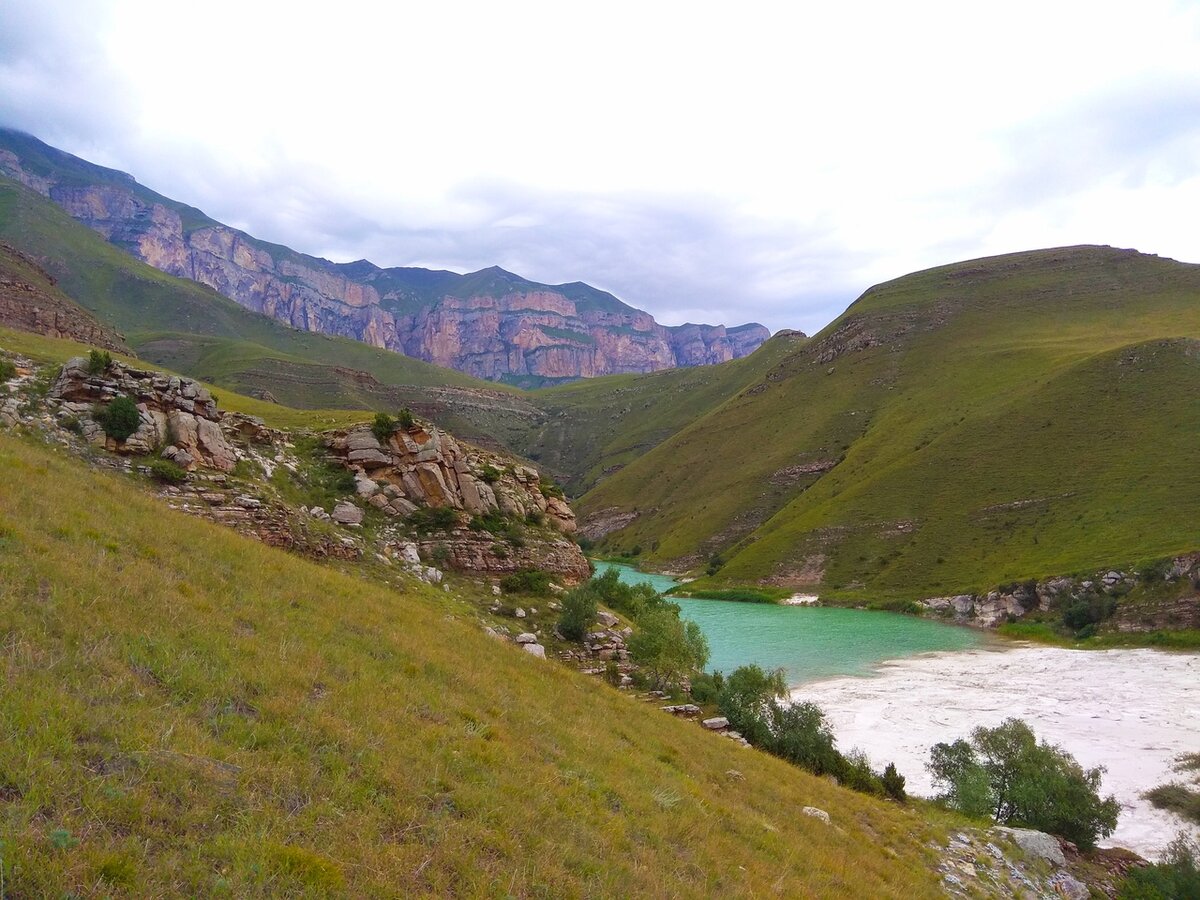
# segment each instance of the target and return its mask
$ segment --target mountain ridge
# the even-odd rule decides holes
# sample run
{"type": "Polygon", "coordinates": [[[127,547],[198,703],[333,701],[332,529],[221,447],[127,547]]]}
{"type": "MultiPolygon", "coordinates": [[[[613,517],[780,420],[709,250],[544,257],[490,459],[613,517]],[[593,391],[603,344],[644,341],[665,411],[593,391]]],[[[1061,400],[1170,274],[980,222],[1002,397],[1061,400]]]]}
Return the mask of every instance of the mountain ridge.
{"type": "Polygon", "coordinates": [[[243,306],[304,330],[345,336],[489,380],[535,386],[583,377],[712,364],[746,356],[770,336],[757,322],[734,326],[698,324],[662,326],[653,316],[581,281],[552,286],[525,279],[495,266],[465,274],[411,267],[382,268],[363,259],[342,265],[261,240],[216,221],[199,210],[140,185],[131,175],[92,164],[15,130],[0,128],[0,172],[43,194],[116,245],[162,271],[208,285],[243,306]]]}

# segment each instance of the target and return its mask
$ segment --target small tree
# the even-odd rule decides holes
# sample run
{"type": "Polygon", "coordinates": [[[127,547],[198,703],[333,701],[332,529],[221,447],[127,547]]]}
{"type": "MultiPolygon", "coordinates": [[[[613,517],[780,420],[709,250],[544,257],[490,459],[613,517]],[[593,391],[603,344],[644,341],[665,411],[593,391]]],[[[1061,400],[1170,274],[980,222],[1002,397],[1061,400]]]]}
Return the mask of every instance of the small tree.
{"type": "Polygon", "coordinates": [[[767,745],[771,752],[818,775],[832,774],[843,779],[846,767],[840,753],[836,750],[834,737],[827,724],[822,710],[811,702],[800,702],[793,704],[782,704],[773,698],[769,705],[771,737],[767,745]]]}
{"type": "Polygon", "coordinates": [[[87,365],[87,372],[91,375],[99,375],[107,371],[113,365],[113,360],[109,352],[92,349],[89,353],[87,365]]]}
{"type": "Polygon", "coordinates": [[[589,584],[585,583],[569,591],[563,598],[562,609],[558,622],[558,630],[565,639],[577,642],[582,641],[587,632],[588,626],[595,620],[598,608],[596,594],[589,584]]]}
{"type": "Polygon", "coordinates": [[[881,780],[884,792],[888,797],[904,804],[907,798],[905,788],[906,781],[905,777],[899,774],[893,762],[888,764],[884,770],[881,780]]]}
{"type": "Polygon", "coordinates": [[[109,404],[94,411],[93,416],[108,436],[122,443],[134,434],[140,426],[140,414],[134,401],[125,395],[113,399],[109,404]]]}
{"type": "Polygon", "coordinates": [[[0,359],[0,383],[6,382],[12,379],[16,376],[16,368],[14,363],[6,359],[0,359]]]}
{"type": "Polygon", "coordinates": [[[683,621],[679,618],[677,606],[664,606],[646,612],[638,622],[639,627],[628,643],[631,657],[646,671],[656,689],[662,689],[694,669],[702,669],[708,658],[709,652],[706,639],[696,623],[683,621]]]}
{"type": "Polygon", "coordinates": [[[398,412],[397,422],[400,428],[406,431],[412,429],[415,424],[415,420],[411,411],[407,408],[403,408],[398,412]]]}
{"type": "Polygon", "coordinates": [[[756,665],[738,667],[726,678],[718,696],[718,709],[729,721],[732,727],[739,732],[753,745],[765,748],[772,737],[768,718],[778,699],[786,695],[787,688],[783,669],[776,669],[768,672],[756,665]]]}
{"type": "Polygon", "coordinates": [[[376,438],[381,442],[385,442],[396,429],[396,420],[388,414],[384,412],[377,412],[372,423],[371,429],[376,438]]]}
{"type": "Polygon", "coordinates": [[[984,810],[1002,824],[1018,824],[1059,835],[1089,850],[1099,836],[1108,836],[1115,828],[1120,807],[1114,797],[1101,798],[1099,791],[1103,767],[1084,770],[1071,755],[1055,745],[1037,741],[1027,723],[1012,717],[994,728],[975,728],[968,743],[959,739],[952,744],[939,743],[933,747],[929,768],[936,784],[947,788],[941,799],[965,812],[977,815],[984,810]]]}

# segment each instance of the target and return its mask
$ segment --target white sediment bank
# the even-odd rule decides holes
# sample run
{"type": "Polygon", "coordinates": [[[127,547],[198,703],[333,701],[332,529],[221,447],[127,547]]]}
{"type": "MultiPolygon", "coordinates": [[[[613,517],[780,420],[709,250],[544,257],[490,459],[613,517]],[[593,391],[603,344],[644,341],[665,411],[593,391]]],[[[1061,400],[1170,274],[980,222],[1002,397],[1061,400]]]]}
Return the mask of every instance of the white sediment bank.
{"type": "Polygon", "coordinates": [[[842,750],[860,747],[878,767],[894,761],[912,793],[929,797],[934,792],[926,766],[932,744],[967,736],[974,726],[994,726],[1009,716],[1025,719],[1039,738],[1060,745],[1086,767],[1106,766],[1101,790],[1115,795],[1123,807],[1116,832],[1101,845],[1127,847],[1151,859],[1187,824],[1177,816],[1154,808],[1140,794],[1157,785],[1186,778],[1172,768],[1179,754],[1200,751],[1200,655],[1146,650],[1079,651],[1019,644],[1007,649],[985,649],[956,653],[936,653],[885,663],[875,678],[844,677],[803,684],[793,691],[792,698],[815,701],[825,711],[842,750]]]}

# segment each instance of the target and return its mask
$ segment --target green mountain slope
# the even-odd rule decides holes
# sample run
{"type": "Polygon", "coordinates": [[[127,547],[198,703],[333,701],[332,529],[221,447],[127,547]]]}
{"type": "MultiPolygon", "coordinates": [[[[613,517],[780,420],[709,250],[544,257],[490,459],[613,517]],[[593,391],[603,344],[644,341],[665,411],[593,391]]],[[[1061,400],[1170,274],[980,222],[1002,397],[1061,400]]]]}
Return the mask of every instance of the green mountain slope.
{"type": "Polygon", "coordinates": [[[528,398],[545,415],[541,423],[515,438],[519,451],[560,474],[571,493],[581,494],[753,383],[805,340],[799,332],[784,332],[773,337],[748,357],[713,366],[669,370],[643,375],[619,375],[587,380],[531,393],[528,398]]]}
{"type": "Polygon", "coordinates": [[[223,528],[166,509],[122,477],[98,473],[40,446],[4,435],[0,437],[0,861],[8,895],[251,896],[710,896],[917,897],[939,892],[928,843],[937,831],[919,813],[852,793],[642,705],[602,684],[486,637],[463,602],[427,587],[396,590],[262,546],[223,528]],[[799,813],[809,803],[830,811],[834,828],[799,813]]]}
{"type": "Polygon", "coordinates": [[[608,542],[616,548],[640,544],[654,563],[701,566],[715,553],[726,560],[717,581],[757,581],[871,598],[912,597],[990,587],[1007,580],[1090,569],[1200,547],[1200,525],[1191,514],[1200,497],[1200,268],[1129,251],[1082,246],[992,258],[922,272],[872,288],[826,329],[745,390],[594,488],[582,501],[585,516],[615,510],[639,516],[608,542]]]}

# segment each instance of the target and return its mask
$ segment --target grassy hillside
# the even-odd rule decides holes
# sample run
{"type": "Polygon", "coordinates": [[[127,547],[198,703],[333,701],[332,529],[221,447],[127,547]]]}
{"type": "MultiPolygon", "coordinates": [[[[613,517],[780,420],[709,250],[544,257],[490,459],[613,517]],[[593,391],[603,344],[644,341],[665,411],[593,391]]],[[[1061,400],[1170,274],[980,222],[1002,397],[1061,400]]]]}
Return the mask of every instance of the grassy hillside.
{"type": "Polygon", "coordinates": [[[584,514],[611,508],[640,512],[634,523],[609,540],[614,548],[642,545],[649,560],[703,566],[713,553],[727,560],[716,581],[818,586],[830,593],[873,598],[928,596],[940,592],[987,588],[1012,579],[1092,569],[1200,547],[1200,525],[1192,514],[1200,494],[1200,267],[1109,248],[1083,247],[1012,255],[933,269],[872,288],[821,334],[778,363],[766,376],[594,488],[582,501],[584,514]]]}
{"type": "Polygon", "coordinates": [[[516,437],[519,451],[562,475],[569,490],[581,494],[759,379],[789,353],[804,343],[799,333],[777,335],[748,357],[714,366],[667,370],[644,375],[620,375],[597,378],[532,393],[528,398],[545,416],[544,422],[530,433],[516,437]]]}
{"type": "Polygon", "coordinates": [[[375,896],[693,896],[738,895],[913,897],[938,893],[927,846],[935,831],[918,813],[857,795],[640,704],[607,686],[488,638],[472,620],[466,602],[422,585],[401,592],[264,547],[232,532],[166,509],[122,477],[96,473],[47,449],[0,434],[0,830],[0,864],[8,895],[375,896]],[[798,813],[807,803],[830,811],[834,828],[798,813]]]}

